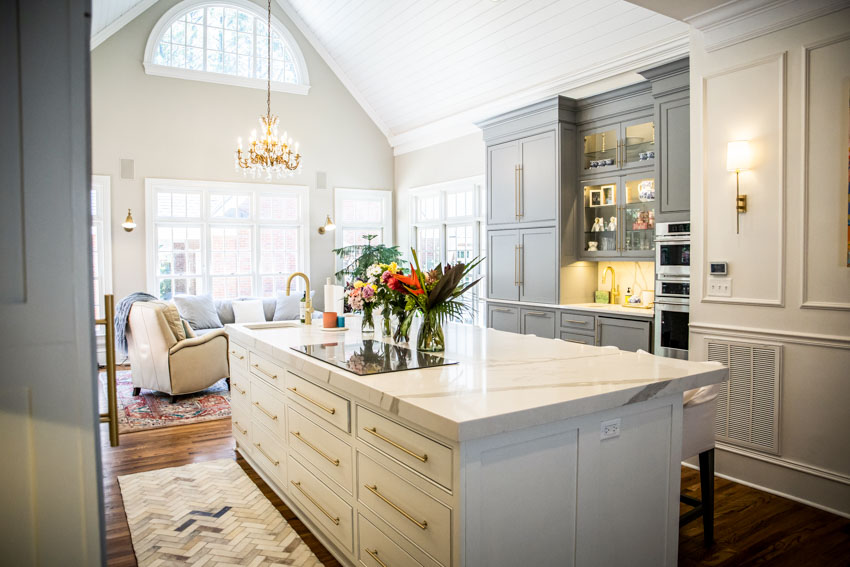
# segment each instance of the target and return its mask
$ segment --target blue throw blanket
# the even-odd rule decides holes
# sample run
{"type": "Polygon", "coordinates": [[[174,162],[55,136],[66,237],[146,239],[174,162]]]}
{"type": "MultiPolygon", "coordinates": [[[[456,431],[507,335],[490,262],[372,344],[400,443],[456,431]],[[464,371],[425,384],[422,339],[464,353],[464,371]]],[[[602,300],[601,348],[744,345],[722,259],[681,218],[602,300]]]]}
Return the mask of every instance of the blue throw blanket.
{"type": "Polygon", "coordinates": [[[136,292],[129,295],[120,300],[116,308],[116,312],[114,321],[115,333],[115,339],[118,352],[123,355],[127,355],[127,342],[125,332],[128,318],[133,303],[140,301],[154,301],[158,299],[150,294],[140,292],[136,292]]]}

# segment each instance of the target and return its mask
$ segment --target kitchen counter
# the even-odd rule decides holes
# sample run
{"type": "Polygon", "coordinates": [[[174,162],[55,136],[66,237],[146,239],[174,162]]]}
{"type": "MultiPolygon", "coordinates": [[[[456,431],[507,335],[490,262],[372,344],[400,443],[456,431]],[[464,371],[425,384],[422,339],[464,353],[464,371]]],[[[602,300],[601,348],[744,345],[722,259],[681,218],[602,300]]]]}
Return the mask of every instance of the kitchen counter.
{"type": "Polygon", "coordinates": [[[724,381],[728,370],[715,363],[690,362],[621,351],[613,347],[595,347],[456,324],[446,325],[446,358],[459,361],[457,365],[374,375],[360,376],[292,350],[291,346],[337,342],[356,343],[361,340],[359,329],[348,330],[344,335],[322,331],[317,325],[250,330],[243,325],[231,325],[225,328],[234,342],[303,372],[313,379],[373,404],[390,413],[420,425],[451,440],[460,441],[576,417],[658,397],[681,394],[684,390],[724,381]]]}
{"type": "Polygon", "coordinates": [[[567,304],[547,304],[539,303],[484,299],[489,303],[505,304],[529,307],[535,307],[552,309],[567,310],[589,311],[599,314],[616,314],[651,319],[655,316],[653,307],[647,308],[636,308],[626,307],[621,304],[603,304],[593,303],[567,304]]]}

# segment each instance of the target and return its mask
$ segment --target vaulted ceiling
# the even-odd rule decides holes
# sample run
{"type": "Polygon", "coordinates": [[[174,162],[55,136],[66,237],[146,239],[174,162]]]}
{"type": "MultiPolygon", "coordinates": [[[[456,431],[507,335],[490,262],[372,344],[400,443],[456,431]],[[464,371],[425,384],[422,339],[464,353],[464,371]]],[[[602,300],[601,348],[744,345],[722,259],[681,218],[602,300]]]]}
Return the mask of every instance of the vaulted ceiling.
{"type": "MultiPolygon", "coordinates": [[[[354,95],[399,153],[476,130],[472,122],[555,94],[571,92],[592,83],[685,55],[688,47],[688,24],[620,0],[276,0],[354,95]]],[[[148,8],[156,0],[93,0],[93,39],[148,8]]]]}

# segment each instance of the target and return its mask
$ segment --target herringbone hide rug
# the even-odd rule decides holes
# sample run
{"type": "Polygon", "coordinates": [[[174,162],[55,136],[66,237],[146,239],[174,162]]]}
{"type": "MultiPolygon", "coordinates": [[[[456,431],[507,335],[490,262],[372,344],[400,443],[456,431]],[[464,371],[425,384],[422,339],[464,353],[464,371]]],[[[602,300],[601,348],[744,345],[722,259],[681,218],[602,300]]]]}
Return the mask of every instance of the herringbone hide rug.
{"type": "Polygon", "coordinates": [[[222,459],[118,477],[138,566],[191,565],[201,566],[246,565],[252,566],[289,565],[309,567],[322,565],[316,556],[234,460],[222,459]]]}

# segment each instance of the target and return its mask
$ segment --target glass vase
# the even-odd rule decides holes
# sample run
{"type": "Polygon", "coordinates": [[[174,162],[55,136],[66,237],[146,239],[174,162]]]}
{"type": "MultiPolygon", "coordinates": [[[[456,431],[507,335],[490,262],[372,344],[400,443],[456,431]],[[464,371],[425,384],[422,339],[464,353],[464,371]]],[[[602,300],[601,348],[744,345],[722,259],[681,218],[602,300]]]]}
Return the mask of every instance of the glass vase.
{"type": "Polygon", "coordinates": [[[410,330],[414,318],[415,312],[409,312],[400,316],[393,337],[394,342],[401,344],[410,342],[410,330]]]}
{"type": "Polygon", "coordinates": [[[374,338],[375,330],[373,314],[373,309],[369,304],[365,304],[363,309],[361,327],[361,334],[363,339],[369,340],[374,338]]]}
{"type": "Polygon", "coordinates": [[[417,350],[425,352],[441,352],[445,350],[445,341],[441,321],[437,313],[433,311],[423,312],[422,321],[419,328],[417,340],[417,350]]]}
{"type": "Polygon", "coordinates": [[[384,308],[382,316],[381,331],[382,337],[386,339],[391,339],[393,335],[392,320],[392,314],[390,309],[384,308]]]}

